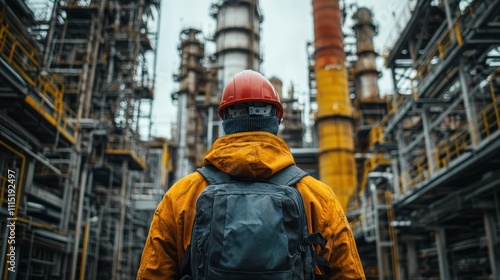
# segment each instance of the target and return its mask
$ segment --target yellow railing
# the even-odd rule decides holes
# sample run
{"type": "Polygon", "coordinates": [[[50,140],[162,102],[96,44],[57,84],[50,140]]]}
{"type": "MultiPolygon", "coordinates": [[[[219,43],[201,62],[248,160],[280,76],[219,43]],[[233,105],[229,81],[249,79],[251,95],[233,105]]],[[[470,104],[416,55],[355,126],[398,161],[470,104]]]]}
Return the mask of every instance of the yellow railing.
{"type": "Polygon", "coordinates": [[[431,160],[435,161],[435,170],[431,170],[425,151],[422,155],[415,159],[409,168],[403,172],[401,180],[403,183],[403,192],[407,191],[407,188],[413,189],[420,183],[430,179],[433,172],[449,166],[456,159],[469,152],[474,149],[475,142],[479,142],[490,139],[495,133],[499,131],[500,123],[500,112],[496,94],[493,89],[493,77],[490,81],[490,85],[492,97],[492,103],[487,106],[472,119],[468,122],[463,124],[457,131],[448,137],[440,141],[433,150],[431,160]]]}
{"type": "Polygon", "coordinates": [[[377,167],[382,166],[389,166],[391,163],[389,159],[387,159],[384,153],[375,153],[370,156],[371,157],[366,158],[364,162],[363,173],[360,186],[361,186],[360,190],[360,194],[363,191],[366,186],[368,178],[370,172],[374,171],[377,167]]]}
{"type": "Polygon", "coordinates": [[[417,78],[420,80],[424,79],[431,71],[434,67],[434,66],[439,64],[446,56],[448,51],[455,41],[459,47],[463,45],[462,31],[464,28],[465,22],[472,17],[475,17],[474,12],[480,4],[481,4],[482,0],[474,0],[464,11],[461,16],[456,19],[453,23],[453,27],[446,30],[441,36],[437,43],[430,51],[425,59],[417,69],[417,78]]]}
{"type": "Polygon", "coordinates": [[[425,78],[431,71],[435,65],[439,64],[446,56],[448,50],[456,39],[459,46],[463,44],[461,37],[461,31],[456,22],[455,21],[453,29],[447,29],[438,41],[438,42],[430,51],[424,61],[420,65],[417,69],[417,77],[421,80],[425,78]]]}
{"type": "Polygon", "coordinates": [[[141,168],[145,168],[146,157],[147,149],[138,138],[134,137],[128,137],[120,135],[110,135],[109,138],[106,149],[106,153],[110,154],[121,155],[128,155],[136,161],[141,167],[141,168]]]}
{"type": "Polygon", "coordinates": [[[64,87],[63,82],[54,75],[43,71],[39,63],[36,49],[29,41],[18,38],[11,30],[15,30],[5,16],[4,11],[0,10],[0,55],[34,90],[34,95],[28,95],[25,101],[37,110],[69,140],[74,143],[75,142],[78,128],[77,116],[64,104],[63,99],[64,87]]]}
{"type": "MultiPolygon", "coordinates": [[[[408,99],[408,95],[397,95],[390,98],[386,99],[388,113],[387,113],[378,124],[374,125],[371,129],[369,133],[369,147],[372,148],[377,144],[381,144],[385,142],[384,137],[384,133],[383,129],[392,115],[396,112],[398,107],[402,104],[408,99]]],[[[365,159],[363,169],[363,173],[359,187],[361,193],[366,186],[367,181],[369,173],[373,171],[377,166],[382,165],[389,165],[390,161],[386,158],[383,153],[374,153],[369,157],[365,159]]]]}
{"type": "Polygon", "coordinates": [[[383,136],[383,127],[379,125],[376,125],[372,127],[369,134],[369,145],[370,147],[374,147],[377,143],[381,145],[384,141],[383,136]]]}
{"type": "Polygon", "coordinates": [[[388,114],[389,115],[394,113],[409,99],[410,95],[404,94],[396,94],[391,98],[387,100],[388,114]]]}

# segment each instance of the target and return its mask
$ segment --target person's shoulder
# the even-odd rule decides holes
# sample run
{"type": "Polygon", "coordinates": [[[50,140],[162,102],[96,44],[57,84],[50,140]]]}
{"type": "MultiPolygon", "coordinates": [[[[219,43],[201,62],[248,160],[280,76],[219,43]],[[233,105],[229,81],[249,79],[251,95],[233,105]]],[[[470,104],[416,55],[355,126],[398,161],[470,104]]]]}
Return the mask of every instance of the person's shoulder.
{"type": "Polygon", "coordinates": [[[327,185],[321,181],[317,179],[312,176],[306,176],[297,183],[297,187],[303,196],[315,196],[326,201],[324,202],[331,201],[335,196],[333,190],[327,185]]]}
{"type": "Polygon", "coordinates": [[[206,181],[200,173],[195,171],[183,177],[173,184],[169,189],[166,194],[168,196],[173,200],[177,200],[187,195],[192,192],[198,192],[202,189],[206,187],[207,183],[206,181]]]}

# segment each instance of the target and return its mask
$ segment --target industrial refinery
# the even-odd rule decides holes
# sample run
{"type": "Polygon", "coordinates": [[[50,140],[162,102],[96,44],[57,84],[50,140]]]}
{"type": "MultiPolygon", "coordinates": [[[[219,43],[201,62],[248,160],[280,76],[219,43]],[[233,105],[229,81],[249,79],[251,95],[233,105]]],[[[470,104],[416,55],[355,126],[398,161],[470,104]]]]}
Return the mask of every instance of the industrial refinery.
{"type": "MultiPolygon", "coordinates": [[[[160,12],[165,0],[0,0],[0,279],[135,279],[152,217],[165,192],[175,182],[203,165],[204,156],[216,139],[224,134],[217,110],[224,86],[233,75],[247,68],[262,72],[261,65],[266,58],[261,41],[264,21],[273,15],[262,9],[260,0],[214,0],[206,12],[215,23],[209,35],[196,26],[186,26],[176,35],[179,61],[177,71],[170,76],[177,89],[167,92],[177,110],[170,138],[153,135],[153,105],[158,92],[157,65],[171,62],[158,60],[160,21],[170,15],[160,12]]],[[[380,30],[375,18],[377,11],[356,4],[354,0],[310,0],[313,38],[303,44],[307,57],[307,99],[277,76],[267,77],[280,95],[285,114],[278,135],[288,143],[297,165],[332,188],[347,215],[367,279],[382,280],[423,279],[500,279],[500,6],[500,0],[404,0],[406,17],[386,50],[373,43],[380,30]],[[383,71],[390,74],[392,93],[381,93],[378,84],[383,71]]]]}

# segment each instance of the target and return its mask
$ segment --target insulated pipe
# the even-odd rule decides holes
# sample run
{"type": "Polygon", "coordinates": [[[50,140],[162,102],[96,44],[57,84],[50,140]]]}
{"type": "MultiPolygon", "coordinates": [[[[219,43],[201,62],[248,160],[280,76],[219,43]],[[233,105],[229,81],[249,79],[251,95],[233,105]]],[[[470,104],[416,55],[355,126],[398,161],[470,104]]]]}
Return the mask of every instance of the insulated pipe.
{"type": "Polygon", "coordinates": [[[347,70],[345,66],[345,54],[343,48],[341,24],[341,13],[338,0],[312,0],[313,9],[314,29],[315,39],[314,43],[315,51],[315,71],[317,86],[318,119],[316,120],[318,129],[319,161],[319,173],[320,179],[334,190],[343,208],[347,209],[349,199],[356,187],[356,168],[354,156],[353,121],[353,108],[349,98],[347,70]]]}

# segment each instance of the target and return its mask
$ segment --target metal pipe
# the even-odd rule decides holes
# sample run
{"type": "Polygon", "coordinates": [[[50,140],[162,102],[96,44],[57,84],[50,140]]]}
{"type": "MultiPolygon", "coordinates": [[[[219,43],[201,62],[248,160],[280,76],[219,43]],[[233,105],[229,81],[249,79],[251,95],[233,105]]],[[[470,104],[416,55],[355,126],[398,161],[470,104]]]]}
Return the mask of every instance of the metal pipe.
{"type": "Polygon", "coordinates": [[[208,115],[207,119],[208,119],[207,138],[207,148],[208,148],[212,145],[214,141],[213,137],[214,127],[215,126],[214,121],[214,112],[217,109],[213,106],[209,106],[208,109],[208,115]]]}
{"type": "MultiPolygon", "coordinates": [[[[69,226],[69,222],[71,218],[72,211],[67,211],[67,209],[71,209],[73,200],[73,187],[75,183],[79,181],[79,172],[81,164],[81,153],[75,151],[70,153],[70,157],[71,161],[68,172],[67,172],[69,176],[66,176],[64,184],[65,191],[64,192],[64,202],[62,210],[63,214],[64,213],[61,221],[61,225],[60,230],[67,231],[69,226]]],[[[79,138],[78,145],[79,147],[81,144],[81,134],[77,137],[79,138]]],[[[77,148],[80,149],[80,147],[77,148]]]]}
{"type": "Polygon", "coordinates": [[[436,228],[434,231],[436,248],[438,257],[439,269],[440,275],[440,279],[452,279],[450,278],[449,267],[449,263],[447,255],[447,244],[446,240],[445,229],[441,227],[442,228],[436,228]]]}
{"type": "MultiPolygon", "coordinates": [[[[62,174],[61,171],[48,162],[48,161],[32,151],[20,144],[11,137],[3,132],[0,131],[0,135],[16,145],[22,150],[30,156],[34,158],[40,162],[50,169],[59,176],[62,174]]],[[[4,144],[6,143],[0,140],[0,144],[3,146],[8,144],[4,144]]],[[[15,151],[14,149],[10,147],[10,149],[8,150],[15,151]]]]}
{"type": "Polygon", "coordinates": [[[349,200],[356,187],[356,168],[354,156],[353,123],[353,108],[349,98],[347,70],[345,66],[345,54],[343,48],[341,24],[341,13],[338,0],[333,1],[325,0],[312,0],[313,10],[315,44],[315,71],[317,86],[318,119],[317,120],[319,147],[319,171],[320,179],[332,188],[336,194],[343,208],[347,209],[349,200]]]}
{"type": "Polygon", "coordinates": [[[472,148],[476,148],[479,140],[478,135],[477,129],[473,123],[474,116],[477,116],[474,100],[473,100],[469,91],[470,79],[469,75],[466,76],[465,60],[464,57],[460,57],[459,62],[458,70],[460,86],[461,86],[462,92],[463,101],[467,119],[468,128],[471,138],[471,144],[472,148]]]}
{"type": "Polygon", "coordinates": [[[399,255],[398,242],[397,235],[395,227],[392,223],[395,221],[395,217],[393,207],[393,200],[391,191],[385,191],[386,199],[386,205],[388,222],[387,223],[389,228],[389,232],[391,243],[392,262],[393,280],[401,280],[400,270],[399,255]]]}
{"type": "Polygon", "coordinates": [[[178,102],[178,107],[177,122],[178,126],[177,131],[177,143],[178,141],[175,169],[175,174],[174,181],[177,181],[184,176],[188,174],[193,170],[188,171],[187,144],[187,136],[188,114],[188,92],[179,93],[178,102]]]}
{"type": "MultiPolygon", "coordinates": [[[[452,12],[450,6],[449,0],[443,0],[443,4],[445,8],[446,20],[447,18],[448,29],[452,30],[453,29],[453,25],[452,12]]],[[[455,33],[451,32],[452,36],[454,36],[454,34],[455,33]]]]}
{"type": "Polygon", "coordinates": [[[486,237],[486,241],[488,250],[488,255],[490,266],[492,279],[499,279],[500,273],[499,268],[500,270],[500,263],[498,251],[496,249],[498,245],[498,240],[497,236],[496,231],[497,226],[494,217],[487,211],[483,211],[483,217],[486,237]]]}
{"type": "Polygon", "coordinates": [[[431,177],[437,170],[437,163],[435,157],[435,143],[432,137],[432,128],[430,124],[431,119],[430,118],[430,113],[428,107],[424,106],[421,111],[421,117],[425,146],[428,165],[428,170],[431,177]]]}
{"type": "Polygon", "coordinates": [[[98,216],[99,218],[97,227],[96,232],[97,232],[96,237],[96,243],[94,251],[93,268],[92,275],[90,279],[97,279],[97,272],[99,256],[99,251],[101,238],[100,237],[101,227],[102,223],[103,211],[101,210],[98,216]]]}
{"type": "Polygon", "coordinates": [[[88,241],[89,229],[89,220],[87,217],[84,227],[83,245],[80,268],[80,280],[83,280],[85,276],[85,270],[87,254],[88,241]]]}
{"type": "Polygon", "coordinates": [[[77,216],[76,220],[75,233],[73,242],[73,246],[72,259],[71,266],[70,279],[76,279],[76,268],[77,264],[79,243],[81,228],[83,212],[83,206],[85,193],[87,182],[87,174],[89,167],[87,161],[83,165],[82,172],[80,188],[77,210],[77,216]]]}
{"type": "Polygon", "coordinates": [[[370,191],[371,193],[374,212],[374,216],[373,218],[375,225],[376,246],[377,258],[377,272],[379,280],[384,280],[384,261],[382,253],[382,245],[379,214],[379,204],[377,194],[377,189],[375,183],[370,183],[370,191]]]}
{"type": "MultiPolygon", "coordinates": [[[[53,38],[55,30],[55,26],[58,18],[57,13],[59,9],[59,2],[61,1],[54,1],[51,16],[49,30],[48,28],[45,46],[49,46],[49,42],[54,42],[53,38]]],[[[44,50],[43,58],[42,65],[43,63],[43,68],[46,68],[50,64],[48,60],[49,58],[50,49],[51,48],[47,47],[44,50]]]]}
{"type": "Polygon", "coordinates": [[[123,234],[125,222],[127,197],[127,190],[129,181],[127,180],[128,176],[128,160],[123,160],[122,165],[122,184],[121,189],[120,212],[120,218],[117,225],[117,235],[115,240],[116,242],[115,251],[116,249],[116,257],[113,262],[113,266],[114,268],[112,272],[114,276],[112,278],[113,280],[117,279],[121,279],[122,270],[123,248],[122,249],[123,243],[123,234]]]}

